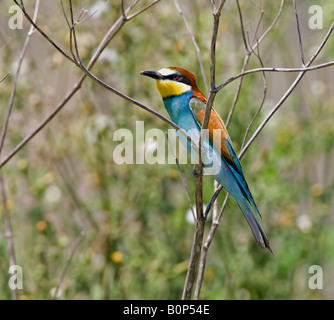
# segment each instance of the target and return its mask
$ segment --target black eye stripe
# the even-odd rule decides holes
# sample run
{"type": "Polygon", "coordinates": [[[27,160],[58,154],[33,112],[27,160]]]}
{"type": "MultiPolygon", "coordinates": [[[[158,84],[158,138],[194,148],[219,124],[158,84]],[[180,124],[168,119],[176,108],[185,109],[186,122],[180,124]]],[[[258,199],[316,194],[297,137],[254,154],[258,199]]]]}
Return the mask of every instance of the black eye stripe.
{"type": "Polygon", "coordinates": [[[190,79],[187,78],[181,75],[180,74],[178,79],[174,79],[175,74],[171,74],[171,75],[164,76],[164,79],[171,80],[187,84],[187,85],[191,85],[191,83],[190,79]]]}
{"type": "MultiPolygon", "coordinates": [[[[165,78],[164,79],[172,80],[176,80],[174,78],[175,74],[171,74],[163,77],[165,78]]],[[[182,78],[180,75],[178,80],[182,78]]]]}

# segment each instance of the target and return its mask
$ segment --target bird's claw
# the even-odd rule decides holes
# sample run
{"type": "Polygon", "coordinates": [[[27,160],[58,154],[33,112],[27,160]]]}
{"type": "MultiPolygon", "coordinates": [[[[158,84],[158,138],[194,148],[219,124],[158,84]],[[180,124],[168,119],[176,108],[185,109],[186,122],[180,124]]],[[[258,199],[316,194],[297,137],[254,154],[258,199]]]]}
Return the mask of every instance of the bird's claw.
{"type": "Polygon", "coordinates": [[[194,171],[192,172],[195,178],[197,178],[201,176],[203,176],[203,174],[198,174],[196,170],[192,170],[194,171]]]}

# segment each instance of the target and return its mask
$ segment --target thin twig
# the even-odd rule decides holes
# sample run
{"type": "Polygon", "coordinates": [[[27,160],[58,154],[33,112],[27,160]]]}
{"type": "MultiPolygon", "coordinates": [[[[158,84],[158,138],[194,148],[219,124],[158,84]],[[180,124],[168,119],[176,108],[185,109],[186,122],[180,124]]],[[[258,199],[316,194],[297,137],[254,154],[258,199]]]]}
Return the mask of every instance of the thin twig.
{"type": "Polygon", "coordinates": [[[300,49],[302,65],[305,66],[304,55],[302,40],[301,34],[299,21],[297,9],[296,0],[293,0],[294,11],[296,19],[296,23],[298,35],[300,49]]]}
{"type": "Polygon", "coordinates": [[[245,49],[247,54],[249,54],[247,53],[252,50],[249,49],[249,47],[248,43],[246,39],[244,27],[242,14],[239,2],[239,0],[236,0],[239,16],[240,23],[242,35],[243,40],[245,49]]]}
{"type": "Polygon", "coordinates": [[[217,197],[218,199],[219,194],[223,188],[220,184],[216,185],[217,181],[214,181],[215,192],[207,206],[205,211],[204,214],[205,219],[207,219],[207,217],[212,207],[216,202],[217,197]]]}
{"type": "Polygon", "coordinates": [[[217,219],[213,218],[211,227],[209,233],[205,242],[202,247],[202,249],[199,266],[198,273],[195,290],[194,295],[194,299],[198,300],[199,298],[203,280],[205,267],[206,265],[206,259],[208,251],[208,250],[211,244],[216,231],[219,225],[220,219],[223,212],[225,208],[229,194],[227,194],[224,201],[222,208],[219,215],[217,219]]]}
{"type": "MultiPolygon", "coordinates": [[[[277,111],[282,105],[292,92],[310,67],[310,66],[319,54],[323,48],[330,36],[334,28],[334,22],[331,26],[324,39],[314,54],[302,70],[286,92],[263,121],[259,126],[247,143],[241,151],[239,155],[239,157],[243,155],[247,150],[264,127],[271,118],[277,111]]],[[[332,63],[326,65],[334,65],[334,61],[332,61],[332,63]]]]}
{"type": "MultiPolygon", "coordinates": [[[[246,69],[251,55],[253,50],[249,50],[248,44],[245,35],[244,25],[243,22],[243,18],[240,6],[238,0],[236,0],[239,16],[241,30],[244,44],[244,47],[246,52],[241,72],[245,72],[246,69]]],[[[242,76],[239,80],[237,87],[232,104],[231,108],[226,121],[226,128],[230,127],[229,126],[230,121],[236,106],[241,90],[243,80],[242,76]]]]}
{"type": "Polygon", "coordinates": [[[263,20],[264,13],[264,9],[262,7],[260,17],[257,24],[253,38],[252,45],[253,43],[251,50],[254,52],[256,48],[260,47],[259,46],[258,39],[258,34],[262,20],[263,20]]]}
{"type": "MultiPolygon", "coordinates": [[[[243,80],[243,76],[241,76],[238,83],[234,98],[226,121],[226,128],[228,128],[233,114],[240,94],[243,80]]],[[[241,73],[244,73],[246,69],[251,55],[250,54],[246,54],[244,60],[242,68],[241,73]]]]}
{"type": "Polygon", "coordinates": [[[124,21],[127,21],[128,19],[125,12],[124,4],[124,0],[121,0],[121,2],[122,16],[124,21]]]}
{"type": "MultiPolygon", "coordinates": [[[[13,107],[15,95],[16,93],[17,83],[22,64],[30,39],[35,29],[33,25],[31,25],[26,37],[23,47],[20,54],[17,69],[15,74],[11,93],[9,101],[8,109],[3,128],[1,133],[0,142],[0,156],[2,151],[7,132],[8,127],[13,107]]],[[[39,8],[40,1],[38,0],[37,0],[35,4],[34,15],[32,21],[34,22],[36,21],[39,8]]]]}
{"type": "Polygon", "coordinates": [[[32,26],[49,42],[65,57],[69,60],[73,62],[71,57],[56,44],[44,31],[39,28],[39,27],[30,16],[26,11],[22,0],[19,2],[22,4],[19,4],[17,0],[13,0],[18,7],[20,7],[20,8],[27,19],[32,26]]]}
{"type": "Polygon", "coordinates": [[[283,10],[284,5],[285,1],[286,0],[281,0],[281,2],[279,10],[276,16],[271,24],[262,35],[254,45],[252,48],[252,51],[256,49],[256,45],[257,46],[262,43],[262,42],[273,28],[277,22],[280,17],[283,10]]]}
{"type": "MultiPolygon", "coordinates": [[[[249,132],[254,122],[260,113],[260,110],[261,112],[263,106],[266,99],[267,91],[267,81],[265,72],[263,72],[263,85],[264,89],[263,90],[263,94],[261,102],[256,112],[246,129],[242,143],[241,148],[242,149],[245,144],[248,137],[249,132]]],[[[263,62],[261,58],[260,53],[259,46],[257,46],[258,53],[256,54],[254,53],[257,57],[261,65],[262,68],[263,66],[263,62]]]]}
{"type": "MultiPolygon", "coordinates": [[[[262,100],[254,116],[246,129],[244,137],[242,144],[242,148],[248,136],[249,131],[254,122],[262,109],[263,106],[266,98],[267,88],[266,74],[263,72],[264,87],[263,96],[262,100]]],[[[252,49],[256,46],[251,46],[251,52],[249,55],[252,53],[257,57],[260,63],[261,67],[265,67],[260,56],[260,47],[258,43],[257,44],[256,48],[258,53],[255,53],[254,49],[252,49]]],[[[261,10],[261,14],[258,22],[254,36],[254,40],[255,38],[256,39],[259,28],[264,14],[264,10],[261,10]]],[[[240,78],[241,81],[244,78],[240,78]]]]}
{"type": "Polygon", "coordinates": [[[216,48],[216,44],[218,32],[220,16],[222,8],[226,1],[227,0],[221,0],[219,7],[215,10],[213,15],[214,17],[213,29],[212,33],[211,42],[211,48],[210,53],[211,51],[210,66],[210,93],[206,104],[204,117],[203,120],[202,126],[202,130],[207,128],[209,123],[210,116],[213,103],[215,96],[218,91],[216,92],[215,87],[216,89],[215,74],[215,62],[216,48]]]}
{"type": "Polygon", "coordinates": [[[189,261],[189,265],[185,283],[183,291],[182,300],[187,300],[191,299],[191,296],[196,277],[197,268],[201,253],[201,250],[204,234],[205,219],[202,219],[197,221],[194,235],[192,248],[190,257],[189,261]]]}
{"type": "Polygon", "coordinates": [[[3,159],[1,160],[0,164],[0,168],[1,168],[5,165],[30,141],[51,121],[66,104],[76,93],[81,87],[81,85],[85,77],[83,75],[79,80],[65,97],[48,116],[27,136],[3,159]]]}
{"type": "Polygon", "coordinates": [[[200,49],[198,45],[194,35],[187,20],[184,15],[183,11],[181,9],[177,0],[174,0],[174,3],[178,11],[184,22],[192,41],[195,47],[197,54],[198,60],[200,67],[201,72],[203,81],[206,89],[207,94],[209,92],[209,88],[207,82],[205,74],[205,72],[201,55],[200,49]]]}
{"type": "MultiPolygon", "coordinates": [[[[22,64],[26,51],[29,42],[34,30],[34,26],[31,26],[28,32],[22,49],[20,55],[17,69],[15,75],[12,89],[7,113],[1,135],[0,140],[0,154],[1,154],[7,132],[9,122],[13,106],[16,91],[17,83],[22,64]]],[[[4,211],[5,232],[5,236],[7,241],[7,247],[9,258],[9,266],[16,265],[16,263],[13,236],[11,225],[10,217],[7,206],[7,200],[4,180],[0,169],[0,186],[1,192],[2,204],[4,211]]],[[[33,21],[36,21],[40,2],[41,1],[37,0],[35,4],[34,14],[33,21]]],[[[12,290],[12,300],[17,300],[17,288],[16,286],[10,290],[12,290]]],[[[1,82],[6,78],[8,74],[0,81],[1,82]]]]}
{"type": "MultiPolygon", "coordinates": [[[[16,264],[15,251],[14,246],[13,235],[11,225],[10,216],[7,205],[7,199],[5,185],[3,177],[1,170],[0,171],[0,190],[2,206],[4,211],[5,236],[6,237],[8,254],[9,256],[9,266],[17,265],[16,264]]],[[[17,288],[16,286],[13,288],[11,288],[11,294],[12,300],[17,300],[17,288]]]]}
{"type": "Polygon", "coordinates": [[[79,246],[85,234],[84,231],[82,231],[75,241],[71,249],[68,257],[66,261],[63,269],[60,276],[58,283],[56,287],[53,295],[52,300],[54,300],[57,298],[59,290],[62,284],[69,266],[72,259],[79,246]]]}
{"type": "Polygon", "coordinates": [[[329,67],[334,65],[334,60],[328,62],[322,63],[311,67],[306,64],[305,67],[299,68],[289,68],[271,67],[267,67],[251,69],[240,73],[230,78],[218,86],[212,91],[217,92],[232,82],[238,79],[238,78],[243,77],[250,74],[261,72],[287,72],[291,73],[300,72],[307,72],[329,67]]]}
{"type": "MultiPolygon", "coordinates": [[[[215,220],[218,215],[218,201],[216,200],[214,201],[213,202],[212,219],[213,220],[215,220]]],[[[222,188],[222,187],[215,179],[214,183],[214,187],[215,193],[220,192],[222,188]]],[[[206,213],[209,214],[209,211],[206,213]]],[[[217,194],[217,198],[218,200],[218,196],[217,194]]],[[[205,217],[207,216],[206,214],[205,217]]]]}
{"type": "Polygon", "coordinates": [[[0,83],[1,83],[7,78],[10,73],[9,71],[4,77],[0,79],[0,83]]]}
{"type": "Polygon", "coordinates": [[[160,1],[161,0],[156,0],[154,1],[140,10],[129,16],[126,18],[129,20],[133,19],[135,17],[140,14],[144,12],[160,1]]]}
{"type": "MultiPolygon", "coordinates": [[[[237,0],[237,6],[239,14],[240,24],[242,31],[246,52],[242,68],[241,73],[244,73],[247,67],[251,55],[265,38],[275,25],[281,15],[283,9],[284,1],[286,0],[281,0],[281,2],[279,10],[270,26],[266,30],[253,46],[252,46],[250,50],[248,49],[248,45],[244,35],[245,34],[242,15],[241,9],[237,0]]],[[[236,106],[237,101],[240,93],[243,80],[243,76],[241,76],[238,83],[236,92],[226,122],[227,129],[229,125],[236,106]]],[[[261,18],[260,18],[256,29],[255,36],[257,34],[261,20],[263,15],[263,10],[261,13],[261,18]]]]}

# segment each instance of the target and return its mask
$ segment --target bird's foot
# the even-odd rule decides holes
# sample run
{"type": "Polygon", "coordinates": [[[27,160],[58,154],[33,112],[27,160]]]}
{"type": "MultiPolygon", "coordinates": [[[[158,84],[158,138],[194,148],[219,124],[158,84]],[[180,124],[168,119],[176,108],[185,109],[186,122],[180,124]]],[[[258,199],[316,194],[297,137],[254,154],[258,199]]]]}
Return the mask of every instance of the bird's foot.
{"type": "Polygon", "coordinates": [[[196,170],[192,170],[194,171],[192,172],[195,178],[197,178],[201,176],[203,176],[203,174],[198,174],[196,170]]]}

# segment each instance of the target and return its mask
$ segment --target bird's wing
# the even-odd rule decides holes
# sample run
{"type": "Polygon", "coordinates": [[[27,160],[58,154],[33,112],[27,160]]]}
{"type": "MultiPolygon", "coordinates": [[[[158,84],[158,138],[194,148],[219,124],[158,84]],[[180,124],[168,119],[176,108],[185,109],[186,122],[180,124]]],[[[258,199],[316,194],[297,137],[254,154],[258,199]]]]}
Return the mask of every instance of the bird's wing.
{"type": "MultiPolygon", "coordinates": [[[[234,149],[225,125],[223,121],[219,115],[214,108],[212,108],[209,122],[208,126],[209,134],[210,139],[214,146],[219,150],[221,154],[225,159],[239,174],[243,176],[241,165],[239,160],[234,149]],[[215,134],[220,134],[220,139],[214,139],[215,134]]],[[[195,119],[201,128],[203,121],[205,112],[205,108],[206,104],[194,96],[190,101],[190,108],[192,112],[195,119]]]]}
{"type": "MultiPolygon", "coordinates": [[[[235,151],[223,120],[221,118],[214,108],[212,108],[209,122],[208,127],[209,133],[209,137],[213,145],[219,150],[221,154],[223,159],[230,169],[234,175],[245,195],[249,199],[256,209],[256,210],[260,216],[255,203],[251,194],[243,173],[240,161],[235,151]],[[220,134],[220,139],[214,139],[214,134],[220,134]]],[[[200,127],[203,122],[205,112],[205,108],[206,104],[202,101],[195,97],[192,97],[189,105],[193,115],[200,127]]]]}

